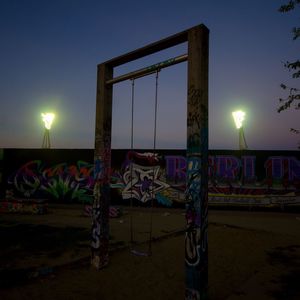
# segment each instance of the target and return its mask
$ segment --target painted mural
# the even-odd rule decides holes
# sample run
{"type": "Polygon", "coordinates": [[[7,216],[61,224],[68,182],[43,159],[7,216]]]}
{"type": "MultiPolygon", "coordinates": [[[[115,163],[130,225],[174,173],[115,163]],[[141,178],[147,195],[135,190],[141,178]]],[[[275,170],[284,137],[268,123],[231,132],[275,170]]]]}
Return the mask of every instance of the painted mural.
{"type": "Polygon", "coordinates": [[[41,160],[33,160],[26,163],[9,176],[7,182],[9,189],[15,191],[15,195],[19,195],[25,198],[35,198],[39,197],[44,198],[49,198],[60,201],[81,202],[91,202],[91,192],[94,186],[93,173],[93,164],[82,161],[78,161],[74,164],[61,163],[48,166],[44,164],[41,160]]]}
{"type": "MultiPolygon", "coordinates": [[[[209,151],[209,205],[231,204],[248,205],[277,205],[300,204],[300,165],[299,152],[295,151],[278,152],[274,151],[226,151],[209,151]]],[[[38,199],[47,199],[54,202],[77,203],[92,203],[93,199],[95,182],[94,175],[93,150],[70,150],[4,149],[2,167],[2,177],[1,194],[12,193],[15,198],[38,199]]],[[[112,163],[109,170],[112,204],[129,204],[132,197],[135,205],[149,205],[149,200],[155,198],[156,206],[183,207],[188,196],[185,191],[191,192],[192,188],[186,189],[186,177],[187,163],[185,151],[177,150],[161,150],[154,153],[148,151],[112,150],[112,163]]],[[[97,173],[101,173],[102,164],[100,160],[96,165],[97,173]]],[[[189,160],[190,168],[196,162],[189,160]]]]}

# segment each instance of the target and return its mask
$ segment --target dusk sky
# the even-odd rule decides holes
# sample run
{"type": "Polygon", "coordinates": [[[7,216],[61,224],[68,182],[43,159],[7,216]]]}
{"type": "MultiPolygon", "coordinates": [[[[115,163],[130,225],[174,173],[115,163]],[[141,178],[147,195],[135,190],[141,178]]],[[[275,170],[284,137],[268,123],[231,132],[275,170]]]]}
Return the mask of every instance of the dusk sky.
{"type": "MultiPolygon", "coordinates": [[[[285,95],[280,87],[281,83],[298,87],[300,82],[291,80],[291,74],[283,66],[285,61],[299,59],[299,40],[293,41],[291,32],[292,28],[299,25],[299,10],[283,14],[278,12],[279,6],[288,0],[220,0],[210,1],[193,0],[181,1],[175,0],[129,1],[70,0],[0,0],[0,148],[41,148],[44,131],[40,113],[48,110],[57,113],[51,132],[52,148],[94,148],[94,141],[97,64],[177,33],[202,23],[210,29],[209,90],[209,149],[238,149],[238,135],[231,114],[237,108],[244,109],[247,113],[244,130],[249,149],[258,150],[296,150],[300,136],[290,133],[289,128],[300,128],[300,112],[294,109],[278,113],[279,98],[285,95]]],[[[157,134],[157,148],[184,148],[186,144],[187,64],[183,63],[162,70],[159,75],[157,134]]],[[[136,100],[134,123],[134,148],[151,148],[153,143],[155,79],[153,75],[135,81],[136,100]]],[[[131,84],[129,80],[114,86],[112,148],[130,148],[130,119],[131,84]]],[[[126,65],[117,69],[115,75],[141,68],[187,52],[184,44],[126,65]]]]}

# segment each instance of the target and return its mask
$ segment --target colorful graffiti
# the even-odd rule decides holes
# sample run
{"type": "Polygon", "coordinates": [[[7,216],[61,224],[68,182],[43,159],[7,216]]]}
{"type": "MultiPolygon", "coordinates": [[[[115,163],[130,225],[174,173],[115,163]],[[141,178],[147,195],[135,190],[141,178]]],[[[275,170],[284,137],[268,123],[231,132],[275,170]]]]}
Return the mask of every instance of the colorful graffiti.
{"type": "MultiPolygon", "coordinates": [[[[120,207],[110,206],[109,209],[109,217],[112,218],[119,218],[123,213],[121,208],[120,207]]],[[[84,210],[84,215],[87,216],[92,217],[93,215],[93,209],[91,205],[85,205],[84,210]]]]}
{"type": "Polygon", "coordinates": [[[46,201],[40,200],[28,200],[30,201],[22,200],[3,200],[5,201],[0,201],[0,213],[4,212],[6,213],[10,213],[31,214],[44,214],[48,212],[48,204],[46,201]]]}
{"type": "MultiPolygon", "coordinates": [[[[209,155],[209,169],[208,174],[212,185],[214,180],[221,182],[230,182],[253,183],[253,182],[257,183],[256,166],[256,156],[242,156],[241,159],[232,155],[217,155],[215,156],[209,155]]],[[[272,156],[267,158],[264,164],[266,182],[268,178],[272,179],[272,184],[280,183],[284,186],[286,180],[291,185],[299,186],[300,170],[300,163],[298,159],[294,157],[276,156],[272,156]]],[[[166,164],[166,179],[173,179],[177,181],[184,181],[186,174],[186,158],[183,156],[170,156],[165,156],[166,164]]]]}
{"type": "Polygon", "coordinates": [[[69,165],[65,163],[56,164],[52,166],[47,166],[40,160],[34,160],[26,163],[22,166],[8,178],[8,185],[13,187],[16,195],[20,195],[26,198],[34,197],[49,198],[55,200],[77,202],[91,202],[92,198],[91,192],[93,189],[94,184],[93,173],[93,165],[83,161],[78,161],[76,165],[69,165]]]}
{"type": "Polygon", "coordinates": [[[160,166],[156,166],[150,167],[132,164],[127,167],[127,168],[123,175],[124,188],[122,194],[123,199],[127,199],[134,198],[144,203],[152,199],[158,193],[168,188],[170,186],[163,181],[159,180],[160,166]]]}
{"type": "Polygon", "coordinates": [[[148,152],[144,153],[140,153],[133,151],[128,151],[125,162],[122,165],[122,174],[114,174],[114,183],[111,187],[121,188],[122,199],[135,199],[143,203],[145,203],[152,199],[157,199],[158,202],[167,204],[168,200],[160,193],[169,188],[169,184],[167,184],[160,165],[161,156],[160,158],[157,153],[152,153],[148,152]]]}
{"type": "MultiPolygon", "coordinates": [[[[91,263],[96,269],[100,269],[106,266],[109,260],[108,250],[109,240],[109,218],[110,196],[111,159],[111,128],[112,100],[111,96],[112,91],[111,87],[106,87],[104,84],[105,96],[101,93],[97,93],[96,110],[96,121],[95,140],[94,163],[95,166],[94,177],[95,182],[93,191],[92,216],[92,220],[91,263]]],[[[106,82],[104,78],[100,79],[102,74],[106,73],[105,78],[109,76],[107,72],[106,66],[102,65],[98,69],[98,84],[101,82],[106,82]]]]}
{"type": "Polygon", "coordinates": [[[186,206],[186,223],[185,246],[185,258],[186,266],[185,270],[186,278],[186,286],[185,299],[206,299],[208,283],[208,273],[207,229],[208,188],[208,99],[204,80],[200,83],[189,84],[188,95],[187,141],[186,180],[185,200],[186,206]]]}
{"type": "MultiPolygon", "coordinates": [[[[258,151],[239,156],[232,154],[224,155],[218,154],[209,156],[208,181],[209,205],[229,204],[265,206],[272,205],[284,205],[300,203],[300,159],[294,155],[269,155],[260,157],[258,151]]],[[[117,158],[112,151],[113,168],[109,168],[110,184],[111,190],[114,195],[112,199],[112,204],[127,204],[131,194],[136,202],[146,205],[153,195],[155,196],[155,205],[171,207],[184,206],[188,197],[192,197],[193,187],[189,189],[190,193],[186,196],[186,184],[187,164],[195,165],[196,161],[190,158],[188,163],[183,151],[164,152],[159,151],[154,155],[148,152],[143,153],[125,150],[119,152],[117,158]],[[130,170],[132,165],[132,179],[130,170]]],[[[95,184],[93,163],[80,160],[80,151],[78,151],[77,160],[69,162],[62,162],[51,164],[51,160],[34,160],[22,161],[13,168],[8,170],[4,167],[3,186],[6,191],[12,190],[16,198],[48,199],[50,201],[92,203],[95,184]]],[[[101,173],[103,169],[103,165],[100,160],[95,166],[98,176],[98,184],[107,180],[101,173]]]]}

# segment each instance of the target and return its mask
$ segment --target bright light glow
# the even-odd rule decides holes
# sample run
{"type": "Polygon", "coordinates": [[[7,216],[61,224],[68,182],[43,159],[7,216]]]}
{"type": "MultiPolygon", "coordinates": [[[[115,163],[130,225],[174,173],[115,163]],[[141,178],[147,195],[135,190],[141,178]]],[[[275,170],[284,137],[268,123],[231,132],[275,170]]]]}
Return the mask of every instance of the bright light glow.
{"type": "Polygon", "coordinates": [[[42,119],[44,123],[45,128],[49,130],[51,129],[51,126],[55,117],[55,114],[51,113],[41,113],[42,119]]]}
{"type": "Polygon", "coordinates": [[[242,126],[242,124],[245,119],[245,114],[246,116],[245,112],[241,111],[236,111],[232,112],[232,115],[234,119],[235,124],[237,129],[240,129],[242,126]]]}

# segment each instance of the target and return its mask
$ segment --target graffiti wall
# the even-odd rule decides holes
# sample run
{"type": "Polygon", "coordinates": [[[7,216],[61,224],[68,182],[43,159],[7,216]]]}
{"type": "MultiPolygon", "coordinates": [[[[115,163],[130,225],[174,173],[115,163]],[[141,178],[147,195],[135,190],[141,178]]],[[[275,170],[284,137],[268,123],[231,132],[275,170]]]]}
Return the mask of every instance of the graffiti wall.
{"type": "Polygon", "coordinates": [[[63,202],[91,202],[92,198],[92,192],[94,183],[93,176],[93,171],[94,167],[91,157],[92,151],[87,150],[79,151],[75,150],[23,149],[4,149],[3,173],[3,177],[5,181],[5,187],[6,193],[12,193],[15,198],[48,199],[52,201],[63,202]]]}
{"type": "MultiPolygon", "coordinates": [[[[271,205],[300,203],[300,159],[298,151],[249,151],[209,150],[209,205],[231,204],[248,205],[271,205]]],[[[45,199],[55,202],[92,203],[94,182],[94,175],[93,150],[82,149],[78,150],[38,149],[3,149],[2,176],[1,195],[12,194],[16,198],[45,199]]],[[[111,167],[109,171],[111,179],[111,197],[113,204],[129,204],[131,198],[135,205],[149,205],[149,200],[154,198],[157,206],[178,207],[183,207],[186,197],[186,176],[187,162],[184,150],[160,150],[155,153],[143,150],[113,150],[111,167]]],[[[95,168],[101,170],[101,161],[95,168]]]]}

